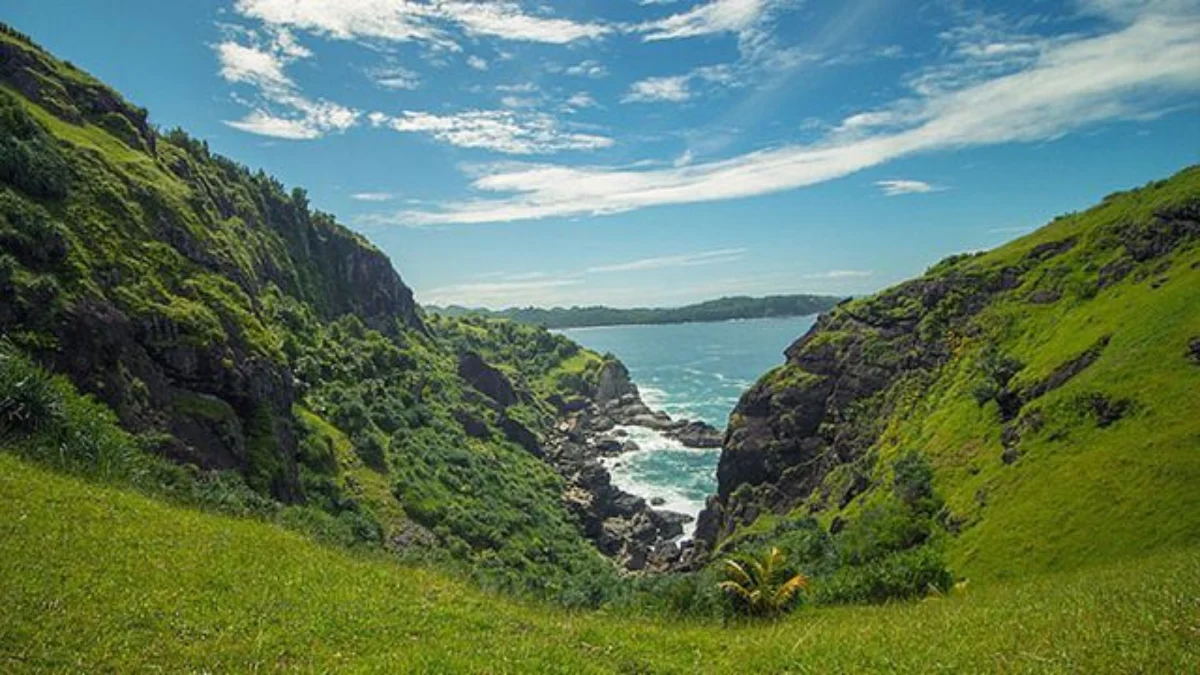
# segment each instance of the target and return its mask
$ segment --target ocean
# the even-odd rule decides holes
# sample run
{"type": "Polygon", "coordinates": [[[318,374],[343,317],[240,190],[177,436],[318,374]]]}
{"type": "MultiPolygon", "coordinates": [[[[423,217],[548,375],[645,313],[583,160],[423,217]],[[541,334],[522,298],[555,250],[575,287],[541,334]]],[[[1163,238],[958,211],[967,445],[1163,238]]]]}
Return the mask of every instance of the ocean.
{"type": "MultiPolygon", "coordinates": [[[[673,418],[700,419],[724,431],[728,417],[743,392],[768,370],[784,362],[783,350],[812,326],[816,316],[705,323],[600,327],[561,330],[562,334],[597,352],[611,352],[624,362],[648,406],[668,412],[673,418]]],[[[615,485],[648,500],[662,499],[661,508],[697,516],[709,495],[716,492],[716,470],[720,449],[690,449],[650,429],[625,427],[641,450],[604,460],[615,485]]]]}

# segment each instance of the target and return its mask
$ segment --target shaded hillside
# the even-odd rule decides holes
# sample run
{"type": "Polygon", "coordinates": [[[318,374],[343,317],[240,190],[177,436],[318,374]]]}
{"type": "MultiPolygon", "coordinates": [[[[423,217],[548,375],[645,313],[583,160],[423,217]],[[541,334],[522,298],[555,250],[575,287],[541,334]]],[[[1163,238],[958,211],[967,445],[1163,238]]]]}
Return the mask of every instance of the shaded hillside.
{"type": "MultiPolygon", "coordinates": [[[[917,279],[834,308],[786,351],[787,363],[765,375],[743,397],[731,416],[718,471],[719,493],[702,517],[701,534],[709,547],[729,550],[772,542],[824,542],[793,560],[802,567],[822,567],[811,554],[814,549],[846,566],[902,573],[923,557],[945,555],[955,575],[971,577],[1001,577],[1078,567],[1200,540],[1200,168],[1194,167],[1137,190],[1111,195],[1092,210],[1067,216],[992,252],[948,257],[917,279]]],[[[843,570],[841,580],[852,585],[864,581],[843,570]]],[[[866,585],[849,595],[871,597],[866,585]]]]}
{"type": "Polygon", "coordinates": [[[543,329],[479,320],[426,325],[405,285],[381,251],[307,204],[306,194],[210,152],[205,144],[178,130],[162,133],[148,124],[146,111],[7,28],[0,32],[0,398],[0,445],[56,466],[133,483],[189,503],[267,517],[328,538],[465,563],[486,584],[528,590],[576,603],[594,603],[615,577],[615,568],[585,539],[580,521],[562,501],[568,483],[541,456],[540,445],[557,419],[555,401],[594,394],[605,359],[543,329]],[[114,412],[123,432],[113,432],[105,407],[114,412]],[[43,368],[69,377],[69,382],[46,378],[43,368]],[[74,395],[76,388],[103,404],[97,406],[74,395]]]}
{"type": "Polygon", "coordinates": [[[744,297],[726,297],[695,304],[672,308],[643,308],[621,309],[601,306],[542,309],[534,307],[492,310],[455,306],[444,307],[430,306],[427,310],[450,318],[471,315],[506,319],[552,329],[620,325],[667,324],[724,321],[742,319],[773,318],[811,315],[827,310],[843,299],[843,297],[812,295],[782,295],[758,298],[744,297]]]}

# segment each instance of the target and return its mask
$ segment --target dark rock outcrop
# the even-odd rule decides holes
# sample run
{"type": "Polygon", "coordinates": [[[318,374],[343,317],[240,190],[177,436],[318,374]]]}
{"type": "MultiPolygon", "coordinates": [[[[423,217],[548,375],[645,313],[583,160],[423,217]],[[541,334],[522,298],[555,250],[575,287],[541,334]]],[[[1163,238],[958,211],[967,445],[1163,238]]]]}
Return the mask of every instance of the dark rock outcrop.
{"type": "Polygon", "coordinates": [[[490,365],[477,353],[468,351],[460,355],[457,370],[459,375],[473,387],[490,398],[502,409],[518,403],[518,397],[512,383],[503,372],[490,365]]]}

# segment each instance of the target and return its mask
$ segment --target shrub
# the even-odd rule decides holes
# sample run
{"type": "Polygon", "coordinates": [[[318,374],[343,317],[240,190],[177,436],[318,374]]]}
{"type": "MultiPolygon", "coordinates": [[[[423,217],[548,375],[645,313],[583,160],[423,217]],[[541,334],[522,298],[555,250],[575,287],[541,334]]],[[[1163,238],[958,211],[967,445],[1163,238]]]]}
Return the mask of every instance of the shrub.
{"type": "Polygon", "coordinates": [[[727,579],[719,584],[720,588],[734,598],[736,607],[743,613],[754,616],[775,616],[789,609],[798,593],[808,585],[808,579],[804,575],[790,572],[785,565],[786,557],[778,547],[772,547],[760,560],[750,559],[742,561],[727,559],[724,564],[727,579]]]}
{"type": "Polygon", "coordinates": [[[946,566],[940,550],[931,544],[917,548],[896,552],[861,565],[842,566],[832,574],[813,581],[811,593],[813,601],[818,604],[877,603],[897,599],[920,597],[934,591],[941,593],[948,591],[953,584],[953,578],[946,566]]]}

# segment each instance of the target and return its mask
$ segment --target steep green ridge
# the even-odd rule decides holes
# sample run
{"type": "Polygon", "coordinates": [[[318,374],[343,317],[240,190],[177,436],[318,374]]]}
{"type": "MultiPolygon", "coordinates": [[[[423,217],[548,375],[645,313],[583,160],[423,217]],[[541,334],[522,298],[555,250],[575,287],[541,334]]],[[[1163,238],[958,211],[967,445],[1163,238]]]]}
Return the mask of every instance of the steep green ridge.
{"type": "Polygon", "coordinates": [[[307,671],[318,672],[543,672],[547,673],[848,672],[1195,672],[1200,666],[1196,632],[1195,589],[1200,586],[1200,556],[1188,551],[1171,552],[1069,576],[1053,576],[967,590],[965,594],[908,604],[815,610],[773,624],[721,625],[644,619],[625,614],[567,612],[492,595],[425,569],[323,547],[268,525],[170,507],[142,496],[51,473],[6,455],[0,457],[0,579],[0,670],[7,672],[165,670],[175,672],[307,671]]]}
{"type": "Polygon", "coordinates": [[[1089,211],[1063,216],[1036,232],[990,252],[956,256],[935,265],[924,276],[869,297],[840,304],[787,350],[787,363],[765,375],[741,400],[730,421],[718,472],[720,495],[703,517],[702,534],[711,548],[730,550],[790,541],[799,568],[822,568],[830,557],[863,573],[837,572],[851,597],[871,596],[872,578],[946,561],[953,574],[979,580],[1070,570],[1200,541],[1200,170],[1194,167],[1140,189],[1111,195],[1089,211]]]}
{"type": "MultiPolygon", "coordinates": [[[[26,357],[71,380],[44,386],[47,425],[9,417],[0,422],[0,437],[23,454],[72,470],[112,477],[193,503],[273,518],[331,539],[462,562],[486,584],[591,604],[616,573],[583,536],[577,521],[562,503],[563,480],[530,447],[554,419],[553,401],[590,391],[603,359],[541,329],[478,320],[426,322],[385,255],[327,215],[310,209],[303,189],[288,191],[274,179],[209,152],[207,145],[178,130],[162,133],[146,123],[146,113],[75,67],[57,60],[11,29],[0,30],[0,343],[6,401],[19,401],[43,378],[26,357]],[[463,375],[462,361],[480,353],[506,371],[512,400],[500,401],[463,375]],[[104,431],[79,459],[43,451],[46,444],[88,435],[80,429],[109,429],[103,407],[112,409],[128,436],[104,431]],[[127,454],[134,446],[151,461],[148,465],[127,454]],[[75,387],[103,405],[79,401],[75,387]]],[[[63,442],[64,454],[81,446],[63,442]]]]}
{"type": "Polygon", "coordinates": [[[426,308],[430,312],[449,317],[478,316],[509,319],[521,323],[540,326],[551,329],[618,325],[666,324],[744,319],[804,316],[826,311],[841,301],[842,297],[800,294],[771,296],[756,298],[742,296],[721,298],[679,307],[622,309],[600,306],[543,309],[534,307],[491,310],[453,305],[446,307],[430,306],[426,308]]]}

